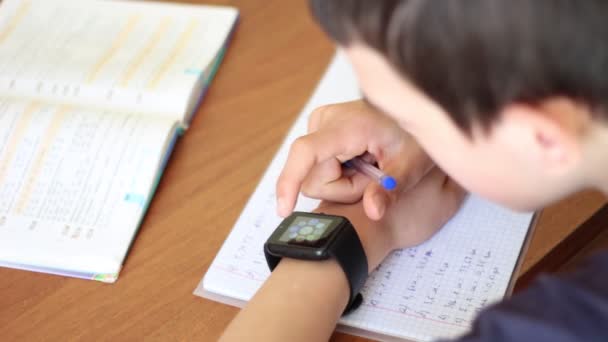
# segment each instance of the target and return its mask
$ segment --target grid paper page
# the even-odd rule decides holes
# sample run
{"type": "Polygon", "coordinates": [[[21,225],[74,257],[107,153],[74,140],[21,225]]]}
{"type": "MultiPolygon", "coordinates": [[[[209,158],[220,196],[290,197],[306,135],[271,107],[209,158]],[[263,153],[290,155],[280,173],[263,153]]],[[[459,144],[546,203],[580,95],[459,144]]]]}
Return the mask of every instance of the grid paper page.
{"type": "MultiPolygon", "coordinates": [[[[360,308],[340,321],[344,325],[389,337],[423,340],[459,335],[468,329],[476,313],[483,307],[502,298],[506,290],[533,215],[514,213],[471,195],[458,214],[439,232],[423,245],[393,252],[369,278],[363,290],[364,302],[360,308]]],[[[275,213],[275,182],[286,159],[290,143],[297,137],[305,133],[308,114],[320,105],[345,101],[360,97],[355,77],[344,55],[338,53],[308,104],[304,109],[209,269],[194,294],[202,295],[206,292],[243,301],[248,301],[269,275],[263,253],[263,243],[282,220],[275,213]]],[[[317,201],[300,197],[297,210],[308,211],[316,207],[317,201]]]]}

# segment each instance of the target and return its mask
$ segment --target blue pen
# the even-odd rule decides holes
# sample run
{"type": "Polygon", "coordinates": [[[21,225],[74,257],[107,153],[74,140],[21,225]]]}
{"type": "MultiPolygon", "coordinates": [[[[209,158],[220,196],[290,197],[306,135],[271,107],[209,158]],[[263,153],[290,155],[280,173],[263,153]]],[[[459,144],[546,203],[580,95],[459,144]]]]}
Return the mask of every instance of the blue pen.
{"type": "Polygon", "coordinates": [[[397,185],[397,181],[392,177],[383,173],[380,169],[377,168],[373,165],[365,161],[361,157],[356,157],[344,163],[346,167],[352,168],[371,178],[375,180],[383,187],[387,190],[391,190],[395,189],[397,185]]]}

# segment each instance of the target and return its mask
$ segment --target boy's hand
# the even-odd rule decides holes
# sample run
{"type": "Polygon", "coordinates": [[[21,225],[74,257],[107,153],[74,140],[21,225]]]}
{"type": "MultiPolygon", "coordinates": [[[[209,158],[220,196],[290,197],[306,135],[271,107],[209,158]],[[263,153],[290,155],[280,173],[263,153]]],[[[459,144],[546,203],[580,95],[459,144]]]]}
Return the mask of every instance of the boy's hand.
{"type": "Polygon", "coordinates": [[[457,211],[461,205],[466,194],[463,189],[443,173],[439,168],[435,167],[408,191],[402,192],[398,198],[387,208],[384,217],[379,221],[370,220],[362,211],[361,202],[354,204],[341,204],[323,201],[316,211],[348,217],[353,224],[361,240],[367,256],[370,272],[377,267],[384,258],[393,250],[417,245],[427,240],[441,228],[457,211]]]}
{"type": "Polygon", "coordinates": [[[388,206],[398,198],[401,193],[417,183],[433,166],[432,162],[411,136],[389,118],[373,109],[362,100],[320,107],[311,114],[308,128],[309,134],[297,139],[291,147],[287,161],[277,183],[278,214],[282,216],[290,215],[295,205],[300,190],[308,197],[343,203],[355,203],[362,199],[363,208],[368,217],[374,220],[380,220],[388,206]],[[383,171],[397,180],[398,188],[389,192],[383,189],[380,184],[357,172],[343,168],[342,163],[364,153],[370,162],[376,162],[383,171]]]}

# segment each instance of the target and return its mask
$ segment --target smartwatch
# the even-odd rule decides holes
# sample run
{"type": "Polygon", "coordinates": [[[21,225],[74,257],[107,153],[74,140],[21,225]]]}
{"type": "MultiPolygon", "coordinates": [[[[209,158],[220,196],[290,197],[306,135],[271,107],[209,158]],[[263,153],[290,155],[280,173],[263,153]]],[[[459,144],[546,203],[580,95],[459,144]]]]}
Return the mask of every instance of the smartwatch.
{"type": "Polygon", "coordinates": [[[264,251],[267,263],[271,271],[277,266],[282,257],[305,260],[318,261],[335,258],[343,270],[349,282],[350,294],[349,301],[344,313],[345,314],[357,308],[362,302],[361,290],[368,275],[368,264],[365,252],[356,231],[348,219],[340,216],[300,212],[295,212],[282,221],[268,239],[264,246],[264,251]]]}

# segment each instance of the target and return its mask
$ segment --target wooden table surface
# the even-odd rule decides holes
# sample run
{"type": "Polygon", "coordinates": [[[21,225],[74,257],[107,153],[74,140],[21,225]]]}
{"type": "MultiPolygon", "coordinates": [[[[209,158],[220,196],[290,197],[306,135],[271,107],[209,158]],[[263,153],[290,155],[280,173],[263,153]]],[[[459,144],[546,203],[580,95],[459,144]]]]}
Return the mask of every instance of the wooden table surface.
{"type": "MultiPolygon", "coordinates": [[[[0,341],[18,341],[111,340],[115,341],[156,340],[166,341],[181,340],[211,341],[216,339],[236,313],[237,309],[194,296],[192,292],[209,266],[296,116],[304,105],[333,54],[333,47],[309,17],[305,1],[260,0],[206,1],[204,2],[236,6],[241,10],[241,20],[232,44],[204,102],[187,133],[179,140],[151,206],[117,283],[109,284],[0,268],[0,341]]],[[[600,194],[590,192],[574,196],[547,209],[541,217],[523,267],[525,272],[601,205],[605,200],[600,194]]],[[[364,340],[341,334],[335,334],[334,341],[364,340]]]]}

